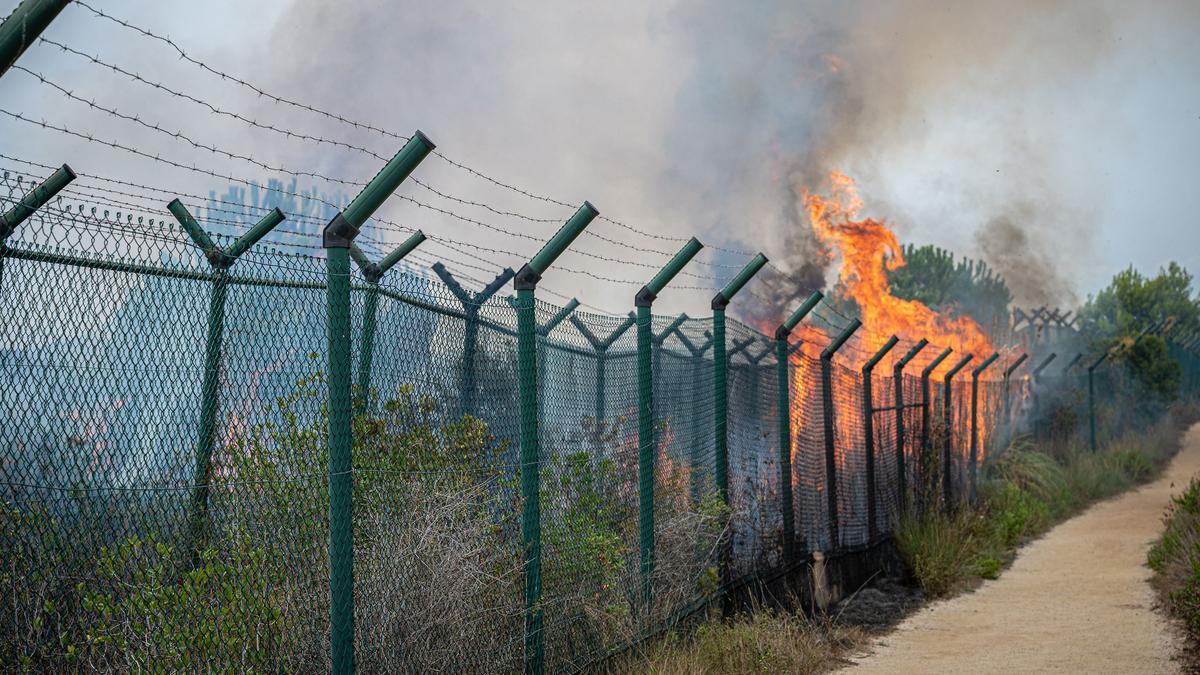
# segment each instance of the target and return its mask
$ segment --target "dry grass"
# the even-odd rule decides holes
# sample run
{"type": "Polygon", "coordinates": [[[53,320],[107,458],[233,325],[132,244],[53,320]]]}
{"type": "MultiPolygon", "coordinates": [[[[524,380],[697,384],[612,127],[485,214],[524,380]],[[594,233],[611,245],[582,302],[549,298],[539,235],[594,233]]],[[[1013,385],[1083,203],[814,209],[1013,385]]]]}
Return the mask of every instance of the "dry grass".
{"type": "Polygon", "coordinates": [[[864,641],[866,635],[859,629],[837,626],[834,622],[811,619],[801,614],[787,614],[772,610],[760,610],[728,621],[714,620],[704,624],[688,637],[673,633],[644,647],[642,652],[624,657],[608,665],[611,673],[650,673],[658,675],[693,674],[788,673],[815,673],[826,672],[845,662],[843,655],[864,641]]]}

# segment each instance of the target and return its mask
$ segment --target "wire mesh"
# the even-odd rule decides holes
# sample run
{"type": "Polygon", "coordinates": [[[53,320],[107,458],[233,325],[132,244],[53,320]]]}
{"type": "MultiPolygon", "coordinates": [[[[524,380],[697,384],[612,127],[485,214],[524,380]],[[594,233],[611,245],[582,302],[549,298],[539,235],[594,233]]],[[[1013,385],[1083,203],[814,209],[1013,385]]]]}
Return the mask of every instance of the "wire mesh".
{"type": "MultiPolygon", "coordinates": [[[[974,393],[968,369],[947,388],[935,374],[925,395],[915,362],[895,381],[892,355],[872,373],[866,400],[862,347],[851,343],[830,362],[827,392],[818,353],[838,326],[817,316],[785,363],[788,405],[782,421],[775,340],[740,322],[727,320],[727,364],[713,363],[713,320],[656,316],[651,323],[654,493],[653,562],[647,599],[640,561],[637,343],[631,319],[536,302],[538,462],[522,466],[516,307],[504,292],[485,298],[397,268],[374,283],[355,270],[350,275],[351,360],[353,372],[352,462],[355,652],[358,668],[384,672],[514,672],[528,659],[521,477],[538,470],[541,538],[541,631],[548,670],[581,670],[751,579],[787,569],[814,553],[838,554],[887,539],[904,508],[943,509],[947,446],[952,503],[968,501],[987,461],[1019,433],[1083,444],[1092,411],[1085,375],[980,380],[974,393]],[[728,368],[729,503],[724,504],[715,485],[714,368],[728,368]],[[795,542],[784,542],[781,426],[788,437],[795,542]],[[828,476],[837,481],[835,511],[830,509],[828,476]],[[868,447],[863,424],[870,418],[875,443],[868,447]],[[720,569],[728,541],[729,570],[720,569]]],[[[328,272],[311,235],[280,229],[220,273],[172,222],[58,199],[39,210],[0,245],[0,547],[4,667],[318,672],[330,666],[328,272]],[[205,377],[215,383],[211,441],[205,438],[205,377]],[[220,348],[212,370],[205,364],[215,338],[220,348]]],[[[1120,367],[1094,373],[1096,430],[1102,444],[1135,423],[1137,386],[1120,367]]],[[[5,173],[0,186],[0,205],[6,210],[32,186],[22,175],[5,173]]],[[[208,223],[219,246],[227,246],[253,218],[208,223]]]]}

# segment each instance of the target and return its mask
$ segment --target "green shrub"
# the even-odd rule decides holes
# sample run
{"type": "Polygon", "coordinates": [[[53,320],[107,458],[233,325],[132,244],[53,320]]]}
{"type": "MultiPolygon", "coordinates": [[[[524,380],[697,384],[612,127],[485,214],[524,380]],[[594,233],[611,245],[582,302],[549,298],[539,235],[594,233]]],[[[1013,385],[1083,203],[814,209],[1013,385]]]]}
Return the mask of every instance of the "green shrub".
{"type": "Polygon", "coordinates": [[[896,541],[901,554],[923,592],[930,597],[945,596],[958,589],[964,580],[970,578],[980,543],[976,540],[978,525],[974,522],[977,517],[972,511],[965,509],[954,515],[934,513],[922,518],[910,516],[900,520],[896,533],[896,541]]]}

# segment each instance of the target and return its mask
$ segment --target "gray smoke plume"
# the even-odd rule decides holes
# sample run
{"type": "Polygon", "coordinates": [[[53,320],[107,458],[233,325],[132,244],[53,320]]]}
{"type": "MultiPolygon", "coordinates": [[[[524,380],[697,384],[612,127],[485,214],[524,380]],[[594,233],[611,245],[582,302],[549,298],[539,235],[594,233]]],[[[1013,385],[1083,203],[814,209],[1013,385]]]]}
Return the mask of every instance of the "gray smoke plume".
{"type": "MultiPolygon", "coordinates": [[[[207,21],[142,0],[116,12],[167,34],[216,67],[291,98],[402,133],[421,127],[450,156],[507,182],[575,205],[589,198],[603,213],[653,236],[598,221],[592,230],[618,244],[585,235],[565,256],[545,287],[623,313],[637,290],[688,235],[733,250],[702,253],[715,267],[691,266],[658,302],[662,312],[696,311],[753,251],[764,250],[788,276],[765,273],[747,288],[757,304],[778,314],[832,276],[827,253],[814,239],[799,199],[804,189],[821,190],[831,168],[857,179],[868,216],[888,220],[904,242],[930,243],[983,259],[1008,278],[1020,302],[1066,304],[1131,262],[1154,269],[1173,253],[1200,250],[1199,230],[1173,226],[1200,209],[1200,195],[1189,186],[1200,136],[1194,124],[1200,93],[1193,76],[1200,4],[1176,0],[1151,3],[933,0],[716,2],[504,3],[421,0],[398,5],[377,0],[294,0],[283,10],[214,3],[207,21]],[[1165,253],[1127,227],[1134,219],[1179,243],[1165,253]]],[[[390,199],[381,216],[459,242],[460,252],[431,243],[424,251],[458,272],[484,277],[524,261],[571,210],[515,194],[432,159],[416,173],[445,192],[535,218],[523,219],[444,199],[409,184],[403,190],[427,203],[505,229],[508,234],[390,199]]],[[[252,129],[40,47],[22,63],[91,98],[273,165],[363,181],[377,172],[380,161],[328,145],[317,147],[252,129]]],[[[49,34],[256,119],[315,136],[361,145],[389,157],[400,141],[268,101],[179,61],[170,50],[72,7],[49,34]]],[[[0,87],[24,112],[181,161],[260,180],[285,177],[201,151],[66,100],[23,73],[9,73],[0,87]]],[[[13,121],[0,120],[11,153],[206,193],[227,184],[13,121]]],[[[312,181],[320,191],[354,193],[353,186],[312,181]]]]}

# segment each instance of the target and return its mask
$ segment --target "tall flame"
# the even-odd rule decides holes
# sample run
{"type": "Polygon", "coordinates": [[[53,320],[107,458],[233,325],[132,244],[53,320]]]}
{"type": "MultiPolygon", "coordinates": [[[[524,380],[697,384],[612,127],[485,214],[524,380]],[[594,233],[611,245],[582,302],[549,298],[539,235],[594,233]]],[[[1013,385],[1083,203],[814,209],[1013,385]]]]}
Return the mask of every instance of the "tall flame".
{"type": "Polygon", "coordinates": [[[803,191],[803,200],[814,230],[820,240],[842,256],[839,274],[839,290],[858,304],[861,320],[873,336],[864,336],[863,344],[869,353],[879,348],[890,333],[907,340],[927,339],[935,345],[952,348],[959,355],[974,354],[978,360],[992,354],[992,343],[980,325],[970,317],[938,313],[919,301],[902,299],[892,295],[887,272],[905,266],[902,249],[895,235],[884,221],[858,217],[863,205],[853,180],[845,174],[835,171],[830,174],[831,190],[828,197],[803,191]]]}

